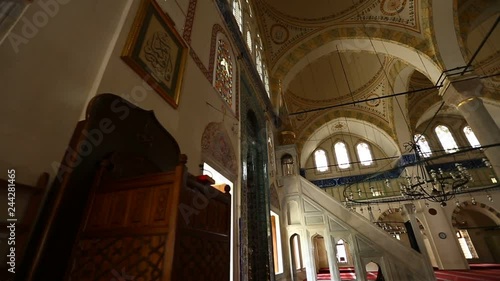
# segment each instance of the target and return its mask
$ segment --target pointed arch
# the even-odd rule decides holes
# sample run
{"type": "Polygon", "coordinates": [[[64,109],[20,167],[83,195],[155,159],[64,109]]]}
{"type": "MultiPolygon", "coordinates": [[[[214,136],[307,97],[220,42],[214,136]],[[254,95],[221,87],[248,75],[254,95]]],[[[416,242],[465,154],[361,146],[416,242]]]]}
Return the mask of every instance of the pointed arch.
{"type": "Polygon", "coordinates": [[[220,167],[225,167],[232,177],[237,175],[237,164],[235,151],[232,144],[229,136],[225,127],[223,123],[210,122],[206,127],[202,135],[201,144],[203,157],[208,158],[213,162],[214,162],[220,167]]]}

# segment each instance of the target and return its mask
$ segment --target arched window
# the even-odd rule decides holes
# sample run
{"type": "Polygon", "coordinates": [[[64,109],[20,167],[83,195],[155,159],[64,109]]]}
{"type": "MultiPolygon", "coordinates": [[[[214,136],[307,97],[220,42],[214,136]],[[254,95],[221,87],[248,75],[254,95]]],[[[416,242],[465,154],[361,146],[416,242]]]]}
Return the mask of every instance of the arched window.
{"type": "Polygon", "coordinates": [[[240,31],[241,33],[242,31],[243,24],[242,11],[241,5],[239,1],[240,0],[235,0],[233,3],[233,14],[239,27],[240,31]]]}
{"type": "Polygon", "coordinates": [[[246,37],[246,41],[248,42],[246,42],[249,49],[250,53],[253,53],[253,49],[252,38],[251,32],[247,30],[246,37]]]}
{"type": "Polygon", "coordinates": [[[439,125],[435,128],[435,132],[442,146],[446,153],[452,153],[458,151],[458,147],[455,140],[448,127],[443,125],[439,125]]]}
{"type": "Polygon", "coordinates": [[[328,171],[328,162],[325,150],[319,149],[315,151],[314,156],[314,161],[316,166],[316,170],[319,172],[323,172],[328,171]]]}
{"type": "Polygon", "coordinates": [[[349,156],[347,150],[346,144],[343,142],[339,142],[335,143],[334,148],[336,158],[338,166],[341,169],[345,169],[350,167],[350,163],[349,156]]]}
{"type": "Polygon", "coordinates": [[[373,160],[370,148],[367,143],[361,142],[363,143],[360,143],[356,146],[357,152],[361,165],[365,166],[369,166],[373,164],[373,160]]]}
{"type": "Polygon", "coordinates": [[[264,82],[263,80],[265,88],[265,89],[268,96],[269,98],[270,96],[270,91],[269,80],[269,76],[267,70],[267,68],[265,67],[263,68],[264,76],[264,82]]]}
{"type": "Polygon", "coordinates": [[[473,148],[480,147],[481,145],[475,135],[470,126],[465,126],[463,129],[463,131],[468,141],[473,148]]]}
{"type": "Polygon", "coordinates": [[[234,101],[234,74],[233,57],[230,48],[229,44],[226,40],[222,39],[222,35],[217,41],[216,54],[216,62],[214,80],[214,87],[227,104],[233,109],[234,101]]]}
{"type": "Polygon", "coordinates": [[[262,59],[261,50],[259,49],[257,49],[256,54],[256,68],[258,73],[262,80],[264,80],[263,77],[263,70],[262,59]]]}
{"type": "Polygon", "coordinates": [[[429,158],[432,154],[431,148],[430,147],[425,137],[426,136],[424,136],[420,134],[416,134],[415,136],[414,134],[414,140],[418,146],[420,150],[420,155],[427,158],[428,156],[429,158]]]}
{"type": "Polygon", "coordinates": [[[252,18],[253,16],[253,14],[252,9],[248,0],[246,0],[247,5],[248,9],[249,17],[252,18]]]}

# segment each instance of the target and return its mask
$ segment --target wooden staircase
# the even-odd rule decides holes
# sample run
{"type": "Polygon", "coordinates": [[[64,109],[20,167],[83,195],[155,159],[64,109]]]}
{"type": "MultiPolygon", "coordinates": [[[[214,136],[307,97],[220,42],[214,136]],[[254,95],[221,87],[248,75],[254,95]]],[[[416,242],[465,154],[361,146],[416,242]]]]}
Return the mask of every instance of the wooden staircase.
{"type": "Polygon", "coordinates": [[[13,218],[8,217],[8,201],[8,196],[13,196],[8,192],[9,182],[5,179],[0,179],[0,198],[2,198],[2,205],[4,209],[0,213],[0,241],[0,280],[10,281],[15,279],[13,274],[7,270],[11,267],[6,263],[9,262],[7,255],[9,255],[11,247],[15,247],[15,272],[19,269],[32,229],[35,223],[44,197],[46,193],[49,180],[49,173],[43,173],[39,178],[36,184],[32,186],[15,181],[15,213],[13,218]],[[15,233],[15,246],[11,240],[9,245],[9,237],[15,233]],[[15,232],[11,232],[9,227],[11,223],[15,223],[15,232]],[[8,221],[8,219],[17,219],[17,221],[8,221]]]}

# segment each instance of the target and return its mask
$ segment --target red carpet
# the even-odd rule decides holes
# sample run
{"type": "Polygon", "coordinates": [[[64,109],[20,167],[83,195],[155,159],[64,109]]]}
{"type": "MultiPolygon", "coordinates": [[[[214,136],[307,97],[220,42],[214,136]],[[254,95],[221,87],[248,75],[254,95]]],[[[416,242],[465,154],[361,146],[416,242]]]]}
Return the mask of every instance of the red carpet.
{"type": "Polygon", "coordinates": [[[500,264],[470,264],[470,270],[435,270],[435,274],[438,281],[500,281],[500,264]]]}
{"type": "MultiPolygon", "coordinates": [[[[470,270],[439,270],[435,269],[435,274],[438,281],[500,281],[500,264],[470,264],[470,270]]],[[[355,272],[353,267],[342,267],[340,270],[340,274],[342,281],[355,281],[356,277],[355,272]]],[[[317,276],[317,280],[331,280],[330,274],[328,268],[321,268],[317,276]]],[[[367,274],[368,280],[376,280],[377,272],[368,272],[367,274]]]]}

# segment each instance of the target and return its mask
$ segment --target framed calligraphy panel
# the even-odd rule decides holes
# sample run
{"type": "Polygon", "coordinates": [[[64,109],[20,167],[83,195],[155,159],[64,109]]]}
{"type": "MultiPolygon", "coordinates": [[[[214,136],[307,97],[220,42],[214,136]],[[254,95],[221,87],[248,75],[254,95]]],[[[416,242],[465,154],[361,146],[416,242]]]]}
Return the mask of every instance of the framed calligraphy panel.
{"type": "Polygon", "coordinates": [[[165,14],[154,0],[143,0],[140,6],[121,56],[121,58],[173,107],[176,109],[179,103],[179,98],[183,74],[186,61],[187,51],[188,47],[176,31],[172,20],[165,14]]]}

